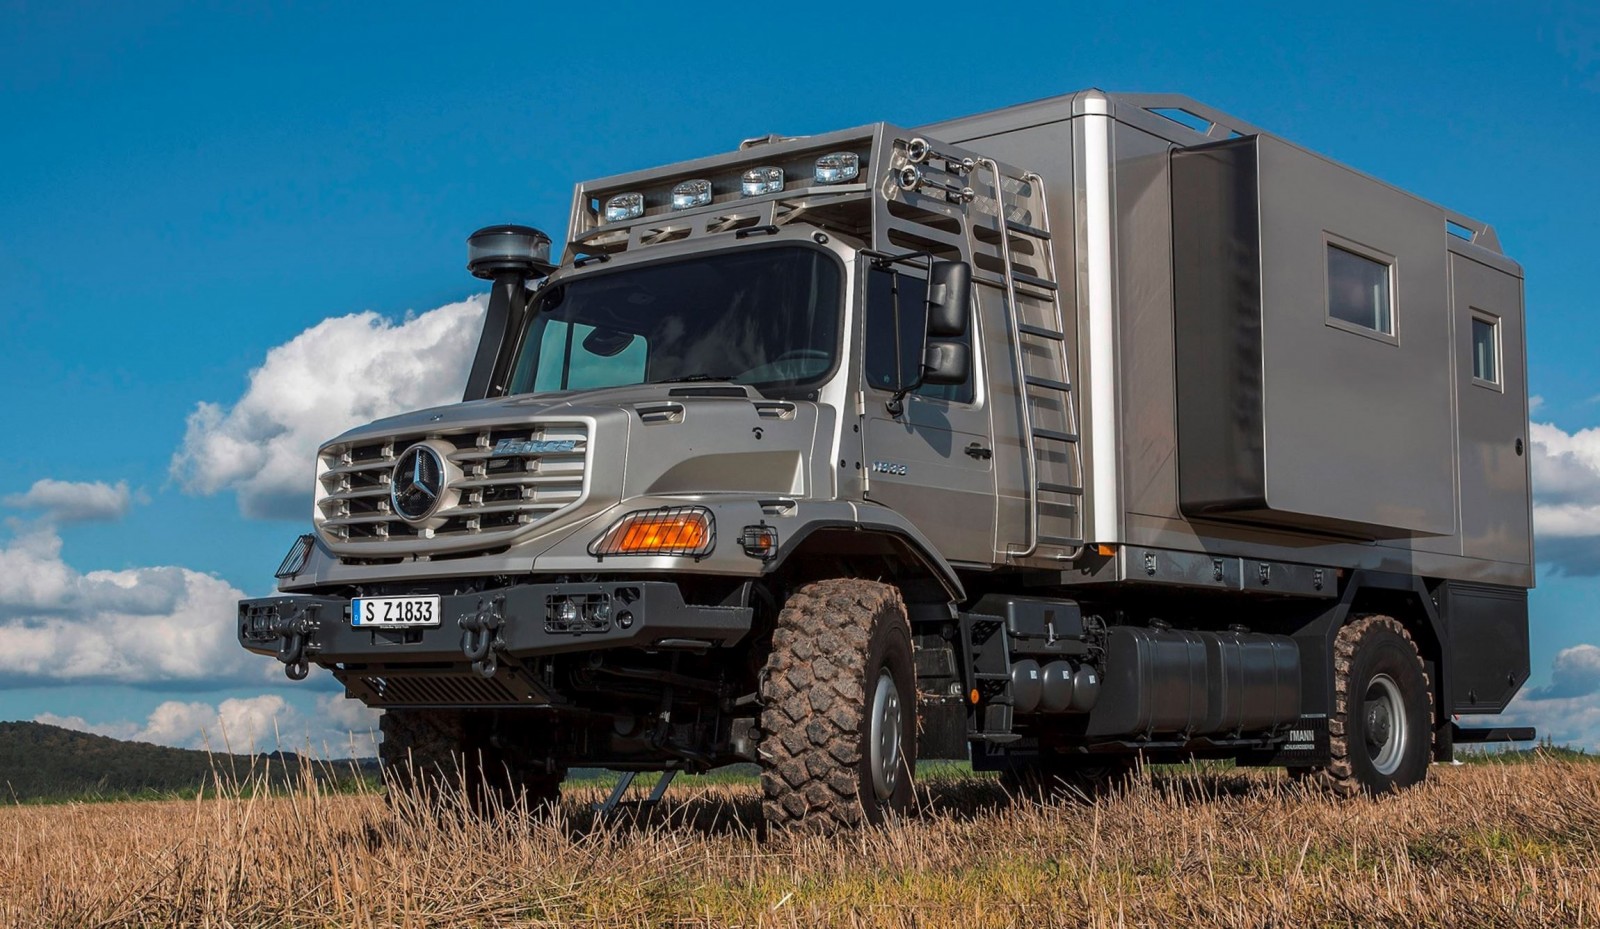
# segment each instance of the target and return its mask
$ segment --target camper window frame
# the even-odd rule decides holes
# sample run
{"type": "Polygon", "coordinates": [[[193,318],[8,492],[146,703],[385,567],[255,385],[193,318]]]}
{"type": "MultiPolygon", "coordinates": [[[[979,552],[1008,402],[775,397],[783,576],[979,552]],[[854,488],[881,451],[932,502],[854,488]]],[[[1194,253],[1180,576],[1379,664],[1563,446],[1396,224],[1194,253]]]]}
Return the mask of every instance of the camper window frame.
{"type": "Polygon", "coordinates": [[[1504,368],[1501,317],[1489,311],[1474,307],[1470,307],[1468,327],[1469,361],[1471,380],[1473,385],[1504,393],[1504,368]],[[1493,379],[1487,379],[1480,376],[1477,369],[1477,353],[1472,324],[1481,321],[1490,326],[1493,355],[1493,379]]]}
{"type": "Polygon", "coordinates": [[[1398,298],[1398,277],[1396,256],[1390,254],[1325,230],[1323,236],[1322,264],[1324,275],[1324,303],[1325,323],[1330,327],[1396,346],[1400,345],[1400,310],[1398,298]],[[1380,265],[1386,268],[1389,311],[1389,327],[1387,331],[1363,325],[1335,316],[1332,311],[1333,297],[1330,252],[1334,248],[1380,265]]]}

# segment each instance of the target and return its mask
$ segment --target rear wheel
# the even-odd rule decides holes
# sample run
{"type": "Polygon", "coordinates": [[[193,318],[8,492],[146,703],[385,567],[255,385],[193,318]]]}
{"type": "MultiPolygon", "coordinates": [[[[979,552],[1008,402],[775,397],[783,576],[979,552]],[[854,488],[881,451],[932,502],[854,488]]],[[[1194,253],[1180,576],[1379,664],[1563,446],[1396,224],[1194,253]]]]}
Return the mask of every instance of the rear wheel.
{"type": "Polygon", "coordinates": [[[1418,649],[1405,627],[1391,616],[1373,615],[1359,618],[1341,629],[1335,642],[1335,712],[1330,721],[1330,760],[1322,779],[1341,795],[1381,794],[1413,785],[1425,779],[1431,755],[1432,709],[1431,689],[1418,649]]]}
{"type": "Polygon", "coordinates": [[[916,706],[909,623],[898,589],[888,584],[840,578],[809,584],[790,595],[777,619],[771,650],[762,675],[761,757],[765,816],[769,825],[831,831],[882,822],[910,806],[916,753],[916,706]]]}
{"type": "Polygon", "coordinates": [[[391,709],[384,712],[379,724],[384,737],[378,750],[390,789],[410,793],[428,804],[438,805],[463,789],[468,808],[480,812],[527,803],[531,809],[540,810],[553,806],[559,799],[559,787],[566,771],[536,759],[539,753],[516,746],[507,746],[493,736],[492,718],[487,713],[453,710],[423,710],[391,709]]]}

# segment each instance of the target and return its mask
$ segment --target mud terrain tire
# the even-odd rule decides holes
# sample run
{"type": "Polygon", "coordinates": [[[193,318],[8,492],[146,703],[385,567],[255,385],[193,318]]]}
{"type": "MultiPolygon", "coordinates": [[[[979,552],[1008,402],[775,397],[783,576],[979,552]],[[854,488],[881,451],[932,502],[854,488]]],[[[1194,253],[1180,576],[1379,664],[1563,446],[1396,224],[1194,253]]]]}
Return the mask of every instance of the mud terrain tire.
{"type": "Polygon", "coordinates": [[[1368,615],[1357,618],[1339,630],[1334,649],[1335,711],[1330,720],[1330,763],[1321,773],[1321,780],[1340,796],[1380,795],[1414,785],[1426,778],[1432,751],[1433,706],[1431,685],[1415,642],[1403,624],[1388,615],[1368,615]]]}
{"type": "Polygon", "coordinates": [[[894,586],[866,580],[836,579],[807,584],[790,595],[779,614],[760,688],[763,707],[760,717],[763,809],[769,828],[831,832],[881,823],[909,807],[913,797],[912,775],[915,767],[917,709],[909,621],[899,592],[894,586]]]}

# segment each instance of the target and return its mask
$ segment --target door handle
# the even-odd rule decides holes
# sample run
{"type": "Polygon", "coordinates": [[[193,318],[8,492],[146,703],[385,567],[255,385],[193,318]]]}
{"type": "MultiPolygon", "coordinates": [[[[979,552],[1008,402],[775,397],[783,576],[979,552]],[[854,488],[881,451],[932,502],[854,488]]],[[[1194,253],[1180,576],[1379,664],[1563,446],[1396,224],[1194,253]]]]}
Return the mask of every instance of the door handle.
{"type": "Polygon", "coordinates": [[[992,458],[993,454],[992,449],[982,446],[980,443],[974,442],[965,447],[965,453],[975,459],[982,460],[988,460],[992,458]]]}

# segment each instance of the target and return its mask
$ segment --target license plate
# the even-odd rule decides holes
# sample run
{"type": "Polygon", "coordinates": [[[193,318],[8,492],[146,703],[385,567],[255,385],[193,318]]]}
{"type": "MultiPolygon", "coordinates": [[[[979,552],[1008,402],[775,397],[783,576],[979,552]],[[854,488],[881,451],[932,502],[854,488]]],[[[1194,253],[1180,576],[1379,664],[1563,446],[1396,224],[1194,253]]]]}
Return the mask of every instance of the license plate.
{"type": "Polygon", "coordinates": [[[353,599],[351,603],[351,620],[353,626],[373,628],[404,628],[437,626],[441,624],[440,596],[401,596],[397,597],[370,597],[353,599]]]}

